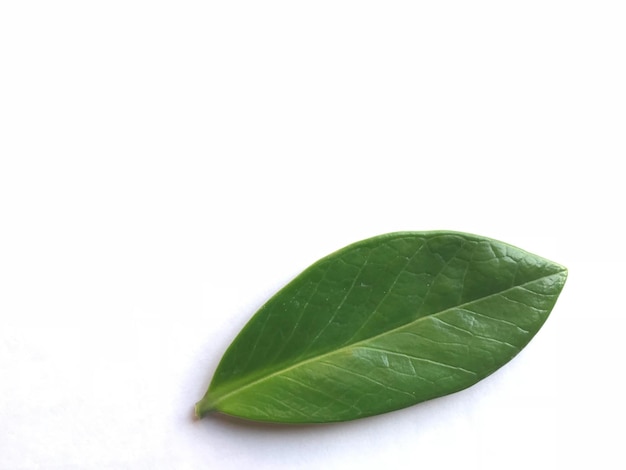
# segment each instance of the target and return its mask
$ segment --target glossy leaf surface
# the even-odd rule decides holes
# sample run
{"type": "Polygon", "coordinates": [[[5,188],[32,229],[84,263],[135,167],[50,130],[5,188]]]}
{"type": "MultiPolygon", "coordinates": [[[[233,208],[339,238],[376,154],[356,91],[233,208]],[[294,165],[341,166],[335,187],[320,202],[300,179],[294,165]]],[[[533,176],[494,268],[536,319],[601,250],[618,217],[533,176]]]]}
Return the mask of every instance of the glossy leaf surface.
{"type": "Polygon", "coordinates": [[[199,417],[213,410],[252,420],[294,423],[344,421],[391,411],[467,388],[492,373],[513,358],[533,337],[549,315],[566,280],[567,271],[564,267],[501,242],[478,236],[453,232],[401,232],[383,235],[355,243],[316,262],[281,290],[260,309],[231,344],[220,363],[205,397],[195,407],[199,417]]]}

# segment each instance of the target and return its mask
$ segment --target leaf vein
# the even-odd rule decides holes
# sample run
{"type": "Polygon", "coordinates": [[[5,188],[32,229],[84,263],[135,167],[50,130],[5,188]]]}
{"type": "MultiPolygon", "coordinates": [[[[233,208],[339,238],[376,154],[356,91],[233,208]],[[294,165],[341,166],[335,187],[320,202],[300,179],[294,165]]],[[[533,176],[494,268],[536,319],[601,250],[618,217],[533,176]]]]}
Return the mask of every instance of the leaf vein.
{"type": "Polygon", "coordinates": [[[323,334],[332,323],[343,306],[349,295],[354,288],[359,277],[363,272],[371,256],[371,250],[367,256],[359,270],[359,272],[355,275],[353,280],[349,288],[338,306],[333,313],[331,317],[326,324],[320,331],[313,339],[302,354],[304,355],[315,343],[323,334]]]}
{"type": "Polygon", "coordinates": [[[292,382],[301,387],[303,387],[313,391],[330,399],[334,402],[344,405],[356,410],[356,411],[360,412],[362,411],[354,406],[354,405],[341,400],[334,396],[324,392],[301,381],[285,375],[280,376],[280,377],[291,382],[292,382]]]}
{"type": "Polygon", "coordinates": [[[348,342],[357,336],[365,327],[373,317],[375,317],[377,312],[380,307],[385,301],[390,294],[402,275],[413,260],[422,250],[426,244],[425,240],[416,251],[407,261],[403,267],[398,273],[395,277],[392,283],[389,287],[387,291],[383,296],[376,306],[372,309],[372,313],[368,316],[362,324],[357,330],[347,341],[348,342]]]}
{"type": "Polygon", "coordinates": [[[411,396],[413,398],[412,394],[406,391],[393,387],[388,384],[383,383],[376,380],[372,378],[354,371],[350,369],[339,366],[335,364],[324,361],[320,361],[322,364],[339,369],[350,374],[371,382],[376,384],[384,388],[403,394],[411,396]]]}
{"type": "Polygon", "coordinates": [[[403,357],[404,357],[410,360],[413,359],[433,364],[433,365],[442,366],[456,370],[459,370],[476,376],[478,374],[476,372],[459,366],[456,366],[439,361],[437,361],[425,358],[385,349],[368,346],[360,346],[360,348],[365,349],[382,352],[403,357]]]}
{"type": "Polygon", "coordinates": [[[518,329],[528,335],[529,331],[523,328],[516,324],[516,323],[499,318],[490,316],[483,313],[481,313],[465,308],[461,308],[458,310],[467,312],[470,314],[489,319],[505,324],[512,326],[518,329]]]}
{"type": "Polygon", "coordinates": [[[440,318],[432,317],[432,319],[442,323],[446,325],[451,328],[470,334],[471,336],[489,341],[493,341],[497,343],[511,347],[519,351],[520,348],[512,344],[505,341],[499,339],[478,334],[468,329],[460,327],[456,325],[449,323],[445,321],[440,318]]]}

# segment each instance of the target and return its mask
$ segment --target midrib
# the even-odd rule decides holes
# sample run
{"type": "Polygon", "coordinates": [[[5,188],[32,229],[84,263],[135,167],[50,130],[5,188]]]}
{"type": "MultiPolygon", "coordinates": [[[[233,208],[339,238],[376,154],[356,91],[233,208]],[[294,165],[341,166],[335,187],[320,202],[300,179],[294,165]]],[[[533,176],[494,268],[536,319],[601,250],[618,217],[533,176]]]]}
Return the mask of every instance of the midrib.
{"type": "Polygon", "coordinates": [[[470,301],[421,317],[403,325],[396,327],[373,336],[341,347],[331,351],[305,359],[261,377],[236,388],[220,396],[219,392],[209,390],[206,396],[201,402],[211,395],[218,397],[211,400],[212,405],[211,409],[215,409],[218,404],[228,398],[247,389],[272,378],[286,373],[297,368],[313,362],[319,361],[333,355],[352,349],[369,342],[413,326],[423,321],[446,313],[461,308],[465,308],[476,303],[485,301],[491,298],[502,295],[515,289],[526,287],[531,284],[563,273],[565,271],[557,271],[557,272],[520,284],[486,296],[481,298],[470,301]]]}

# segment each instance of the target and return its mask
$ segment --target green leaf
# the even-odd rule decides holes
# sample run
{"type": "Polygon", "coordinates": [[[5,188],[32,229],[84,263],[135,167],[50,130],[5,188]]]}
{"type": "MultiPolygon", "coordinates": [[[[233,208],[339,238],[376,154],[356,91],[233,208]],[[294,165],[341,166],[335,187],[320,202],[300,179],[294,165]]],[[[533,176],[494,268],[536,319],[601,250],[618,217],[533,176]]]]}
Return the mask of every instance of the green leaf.
{"type": "Polygon", "coordinates": [[[206,395],[195,407],[198,417],[214,411],[254,420],[290,423],[314,423],[351,420],[395,410],[467,388],[495,371],[513,358],[530,340],[544,323],[565,283],[567,271],[564,267],[504,243],[483,237],[455,232],[399,232],[379,236],[352,244],[314,263],[261,307],[232,343],[221,360],[206,395]]]}

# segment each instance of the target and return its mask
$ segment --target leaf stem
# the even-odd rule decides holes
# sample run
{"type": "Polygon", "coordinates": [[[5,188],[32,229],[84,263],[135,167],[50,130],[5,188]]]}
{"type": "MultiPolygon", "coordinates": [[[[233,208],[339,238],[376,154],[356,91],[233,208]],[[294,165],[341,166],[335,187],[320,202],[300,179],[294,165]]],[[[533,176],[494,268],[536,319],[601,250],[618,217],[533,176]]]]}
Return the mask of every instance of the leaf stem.
{"type": "Polygon", "coordinates": [[[216,411],[215,402],[206,395],[200,401],[196,403],[194,408],[196,417],[200,419],[204,417],[208,414],[212,412],[216,411]]]}

